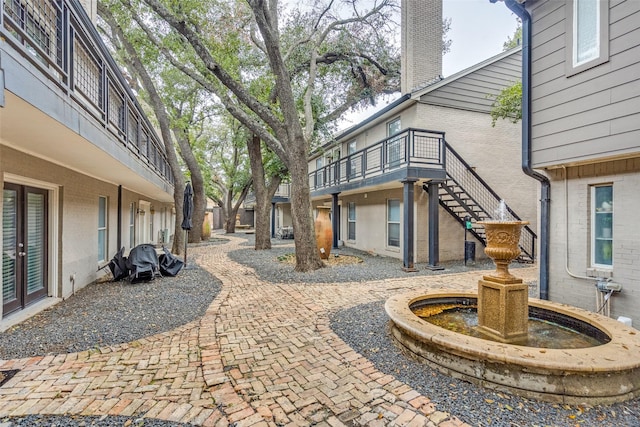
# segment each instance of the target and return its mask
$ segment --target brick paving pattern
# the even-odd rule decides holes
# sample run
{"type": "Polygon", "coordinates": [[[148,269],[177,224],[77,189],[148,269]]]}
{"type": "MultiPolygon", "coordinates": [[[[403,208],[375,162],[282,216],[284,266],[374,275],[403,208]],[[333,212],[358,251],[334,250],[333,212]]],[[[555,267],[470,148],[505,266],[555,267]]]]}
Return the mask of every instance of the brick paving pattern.
{"type": "MultiPolygon", "coordinates": [[[[393,377],[377,371],[370,362],[346,345],[329,327],[329,312],[364,303],[383,300],[395,293],[424,288],[475,288],[480,274],[476,272],[434,276],[414,276],[409,279],[394,279],[363,283],[319,284],[273,284],[260,280],[252,269],[229,260],[225,253],[238,248],[243,239],[227,236],[228,244],[189,248],[192,259],[223,282],[222,290],[202,318],[171,331],[117,346],[98,348],[78,353],[0,361],[0,370],[20,369],[18,373],[0,389],[0,417],[42,414],[139,416],[206,426],[317,426],[328,427],[351,426],[433,426],[446,427],[469,426],[457,416],[440,411],[429,399],[393,377]]],[[[519,269],[525,280],[534,279],[535,268],[519,269]]]]}

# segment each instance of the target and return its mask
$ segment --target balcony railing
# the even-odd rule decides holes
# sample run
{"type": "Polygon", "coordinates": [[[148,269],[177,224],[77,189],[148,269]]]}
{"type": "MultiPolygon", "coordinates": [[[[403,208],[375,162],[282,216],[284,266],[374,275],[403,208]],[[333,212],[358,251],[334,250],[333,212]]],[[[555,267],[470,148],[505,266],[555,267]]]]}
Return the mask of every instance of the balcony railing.
{"type": "Polygon", "coordinates": [[[416,167],[436,169],[442,169],[445,161],[444,134],[439,132],[415,129],[408,129],[402,132],[331,163],[314,171],[309,174],[309,183],[312,191],[320,189],[358,181],[383,175],[389,172],[403,168],[416,167]]]}
{"type": "Polygon", "coordinates": [[[121,144],[125,146],[160,176],[170,183],[174,182],[171,170],[166,158],[164,147],[141,108],[125,79],[78,0],[4,0],[0,9],[0,35],[33,65],[38,68],[47,79],[71,98],[77,106],[88,113],[121,144]]]}

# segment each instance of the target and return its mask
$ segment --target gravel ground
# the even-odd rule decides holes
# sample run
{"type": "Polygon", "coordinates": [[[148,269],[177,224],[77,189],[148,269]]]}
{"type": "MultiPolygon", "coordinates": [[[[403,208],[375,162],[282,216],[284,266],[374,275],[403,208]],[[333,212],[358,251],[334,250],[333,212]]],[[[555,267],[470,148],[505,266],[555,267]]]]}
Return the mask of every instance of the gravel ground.
{"type": "MultiPolygon", "coordinates": [[[[200,318],[221,289],[221,282],[205,271],[190,264],[188,269],[184,269],[175,277],[161,277],[151,281],[132,284],[127,281],[98,283],[87,286],[71,297],[0,334],[0,359],[20,358],[82,351],[97,347],[121,344],[170,330],[200,318]]],[[[147,418],[115,416],[96,417],[75,416],[36,416],[0,418],[0,427],[28,426],[65,427],[84,427],[95,426],[104,427],[123,426],[166,427],[191,425],[147,418]]]]}

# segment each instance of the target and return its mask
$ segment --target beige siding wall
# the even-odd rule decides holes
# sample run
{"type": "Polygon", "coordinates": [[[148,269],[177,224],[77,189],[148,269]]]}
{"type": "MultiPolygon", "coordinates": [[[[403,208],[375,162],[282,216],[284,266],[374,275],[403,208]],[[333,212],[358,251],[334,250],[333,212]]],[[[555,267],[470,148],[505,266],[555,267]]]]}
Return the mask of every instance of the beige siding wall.
{"type": "Polygon", "coordinates": [[[635,159],[615,161],[572,168],[568,169],[568,191],[565,191],[564,171],[560,168],[549,172],[552,180],[550,250],[550,299],[557,301],[596,311],[596,299],[595,280],[575,278],[568,274],[565,267],[575,276],[597,276],[610,277],[614,282],[622,285],[622,292],[613,296],[611,300],[611,316],[615,318],[622,316],[632,318],[634,327],[640,327],[640,280],[640,227],[638,227],[638,212],[640,212],[640,199],[637,192],[640,187],[640,157],[635,159]],[[590,187],[599,184],[613,184],[614,211],[613,230],[613,268],[594,271],[591,267],[590,241],[591,237],[590,210],[590,187]]]}
{"type": "MultiPolygon", "coordinates": [[[[100,181],[48,162],[2,146],[0,170],[3,177],[9,174],[20,179],[36,180],[58,189],[57,227],[58,235],[52,237],[57,241],[58,252],[51,255],[59,274],[49,284],[50,294],[59,297],[65,297],[108,273],[108,268],[96,273],[97,268],[105,265],[117,251],[117,185],[100,181]],[[98,196],[108,197],[108,238],[107,261],[100,263],[97,258],[98,240],[97,234],[98,219],[98,196]],[[74,284],[70,279],[74,273],[76,279],[74,284]]],[[[170,205],[162,204],[136,193],[123,189],[122,194],[122,227],[121,244],[129,250],[129,211],[130,203],[135,202],[137,207],[140,200],[146,200],[153,205],[155,212],[153,216],[154,234],[151,238],[151,242],[156,242],[158,230],[168,228],[171,234],[173,230],[173,218],[170,205]]],[[[55,216],[54,212],[50,212],[51,219],[55,216]]]]}
{"type": "Polygon", "coordinates": [[[640,2],[633,0],[609,0],[609,61],[572,76],[566,73],[566,64],[568,53],[566,45],[566,31],[571,31],[571,23],[566,20],[567,7],[571,5],[571,1],[542,0],[533,3],[530,11],[533,21],[532,62],[532,158],[534,167],[548,167],[556,165],[590,161],[596,159],[628,156],[640,154],[640,63],[640,2]]]}

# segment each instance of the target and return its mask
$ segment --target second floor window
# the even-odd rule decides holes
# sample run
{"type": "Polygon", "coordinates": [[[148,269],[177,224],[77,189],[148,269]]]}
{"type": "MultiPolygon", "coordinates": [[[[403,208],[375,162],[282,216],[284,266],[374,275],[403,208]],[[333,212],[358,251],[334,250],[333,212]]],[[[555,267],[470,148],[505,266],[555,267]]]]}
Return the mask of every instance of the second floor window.
{"type": "Polygon", "coordinates": [[[609,51],[609,0],[569,0],[567,7],[567,21],[571,28],[567,33],[567,74],[572,75],[608,61],[609,51]]]}
{"type": "Polygon", "coordinates": [[[598,0],[576,0],[574,3],[574,17],[575,27],[574,52],[575,56],[573,64],[577,65],[596,58],[599,54],[599,21],[598,0]]]}
{"type": "MultiPolygon", "coordinates": [[[[396,167],[400,164],[404,157],[403,152],[403,139],[399,137],[397,138],[388,139],[386,152],[387,158],[387,163],[388,167],[396,167]]],[[[388,137],[392,137],[400,133],[401,127],[400,117],[387,124],[388,137]]]]}
{"type": "MultiPolygon", "coordinates": [[[[357,160],[354,156],[349,159],[347,166],[347,174],[349,178],[354,178],[357,174],[358,165],[357,160]]],[[[356,146],[356,142],[355,140],[348,143],[347,148],[347,155],[349,156],[355,153],[357,149],[356,146]]]]}

